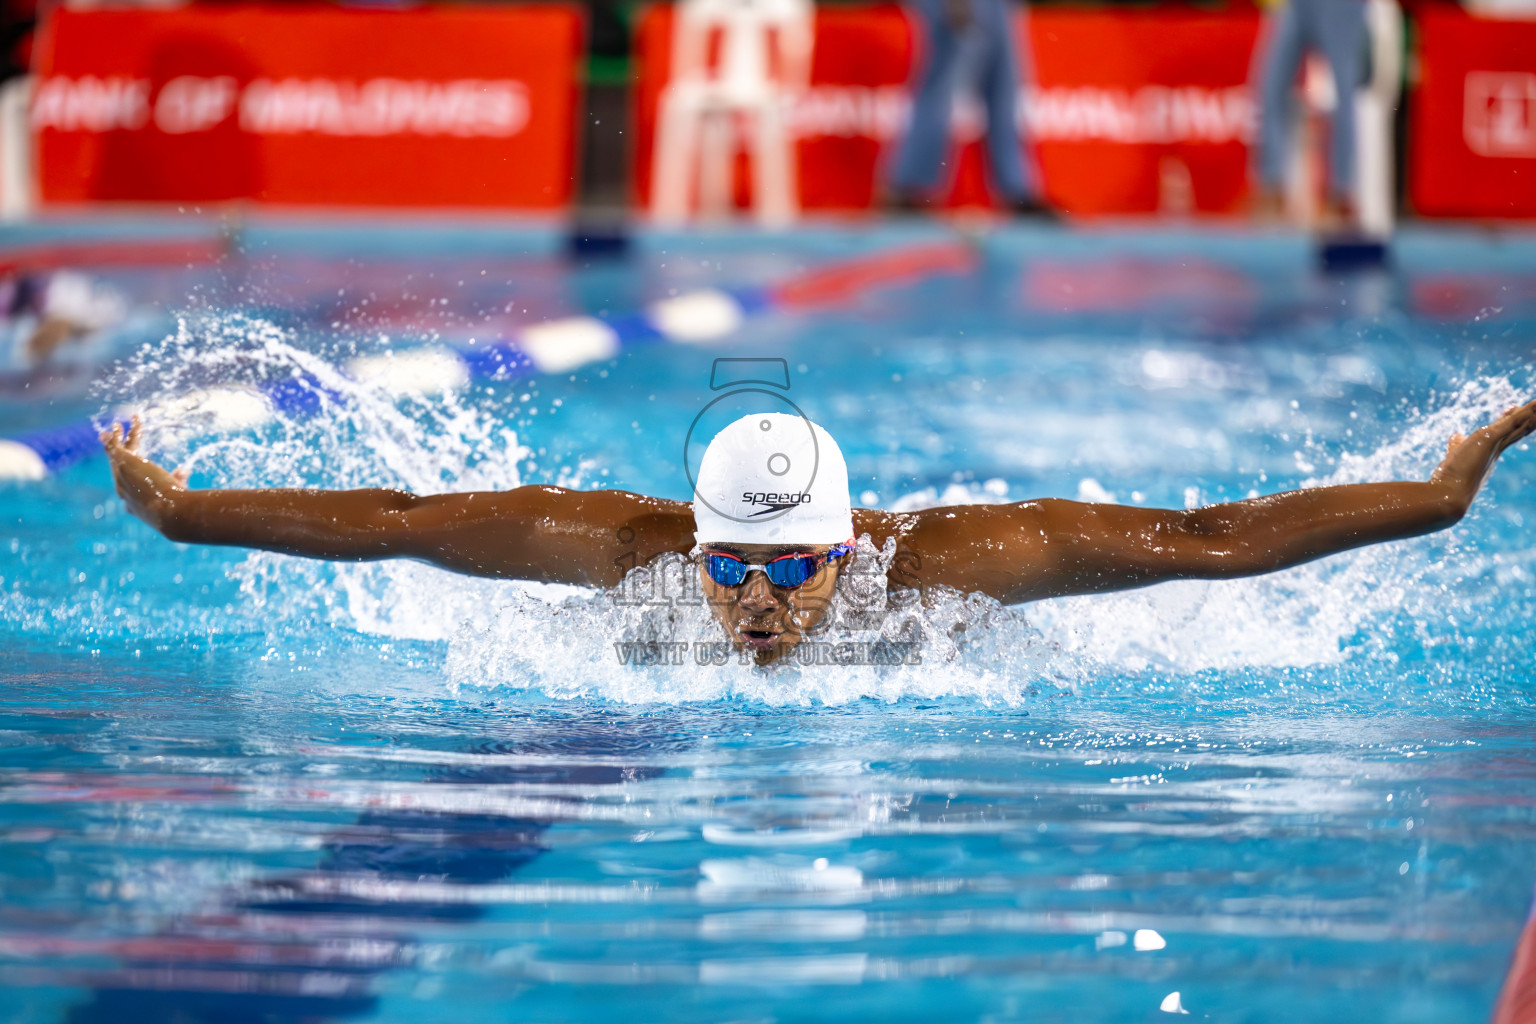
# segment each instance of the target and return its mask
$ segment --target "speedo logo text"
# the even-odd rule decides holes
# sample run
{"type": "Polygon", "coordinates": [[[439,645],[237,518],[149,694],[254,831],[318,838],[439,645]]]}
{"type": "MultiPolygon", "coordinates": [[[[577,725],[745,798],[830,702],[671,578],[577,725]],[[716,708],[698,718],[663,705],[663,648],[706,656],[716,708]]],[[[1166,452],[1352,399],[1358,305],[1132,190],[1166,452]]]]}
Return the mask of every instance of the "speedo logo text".
{"type": "Polygon", "coordinates": [[[811,496],[806,492],[795,493],[758,492],[747,491],[742,494],[743,503],[754,505],[764,505],[767,506],[751,514],[755,516],[786,510],[811,501],[811,496]]]}

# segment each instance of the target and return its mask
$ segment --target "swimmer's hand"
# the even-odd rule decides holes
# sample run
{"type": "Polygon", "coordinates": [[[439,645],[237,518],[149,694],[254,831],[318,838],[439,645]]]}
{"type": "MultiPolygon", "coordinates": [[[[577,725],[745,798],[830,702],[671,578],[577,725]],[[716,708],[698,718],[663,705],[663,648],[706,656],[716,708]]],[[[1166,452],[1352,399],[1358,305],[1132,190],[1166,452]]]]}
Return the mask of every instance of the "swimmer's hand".
{"type": "Polygon", "coordinates": [[[99,436],[110,461],[116,491],[132,514],[164,533],[175,515],[178,497],[185,493],[189,470],[168,471],[141,455],[142,422],[136,414],[125,437],[121,424],[115,423],[99,436]]]}
{"type": "Polygon", "coordinates": [[[1429,479],[1431,483],[1448,486],[1468,508],[1478,490],[1504,451],[1536,432],[1536,401],[1508,409],[1494,422],[1466,436],[1456,434],[1450,438],[1445,457],[1429,479]]]}

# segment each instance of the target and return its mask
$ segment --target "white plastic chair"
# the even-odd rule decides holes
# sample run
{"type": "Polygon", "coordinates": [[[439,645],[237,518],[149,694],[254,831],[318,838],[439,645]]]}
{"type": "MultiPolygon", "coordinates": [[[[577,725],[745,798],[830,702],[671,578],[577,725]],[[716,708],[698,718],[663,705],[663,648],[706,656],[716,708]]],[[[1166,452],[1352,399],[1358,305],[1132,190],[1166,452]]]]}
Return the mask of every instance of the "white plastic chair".
{"type": "Polygon", "coordinates": [[[35,206],[35,179],[33,157],[33,134],[28,120],[33,84],[32,76],[18,76],[0,85],[0,220],[19,220],[31,214],[35,206]]]}
{"type": "Polygon", "coordinates": [[[813,39],[813,13],[810,0],[682,0],[675,9],[670,82],[661,93],[652,169],[652,215],[658,223],[676,225],[688,220],[696,186],[701,215],[725,216],[730,209],[739,128],[744,125],[753,176],[753,202],[758,220],[770,226],[790,223],[799,211],[794,142],[786,117],[792,102],[808,83],[813,39]],[[710,43],[718,36],[718,61],[710,63],[710,43]]]}

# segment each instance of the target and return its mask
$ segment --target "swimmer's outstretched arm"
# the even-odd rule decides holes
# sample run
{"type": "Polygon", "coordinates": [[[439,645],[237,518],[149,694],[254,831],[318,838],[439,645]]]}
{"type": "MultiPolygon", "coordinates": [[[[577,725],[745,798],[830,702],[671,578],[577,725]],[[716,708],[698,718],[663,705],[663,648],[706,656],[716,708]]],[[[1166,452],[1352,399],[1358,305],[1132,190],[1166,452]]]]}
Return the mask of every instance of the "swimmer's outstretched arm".
{"type": "Polygon", "coordinates": [[[972,506],[934,509],[908,517],[880,514],[869,524],[900,539],[893,579],[915,586],[944,585],[967,591],[979,590],[1008,603],[1060,596],[1127,589],[1174,579],[1223,579],[1267,573],[1365,545],[1419,535],[1448,527],[1462,518],[1501,453],[1536,430],[1536,404],[1513,409],[1468,437],[1452,437],[1445,458],[1427,481],[1374,483],[1314,488],[1185,511],[1046,500],[1003,506],[972,506]]]}
{"type": "Polygon", "coordinates": [[[418,496],[386,488],[333,491],[308,489],[189,490],[184,473],[171,473],[139,454],[140,426],[136,418],[126,437],[118,426],[102,435],[118,491],[130,511],[174,541],[255,548],[314,558],[351,561],[410,558],[467,574],[597,586],[615,586],[629,569],[665,551],[688,552],[693,546],[693,518],[689,504],[615,491],[582,492],[536,485],[507,491],[418,496]]]}

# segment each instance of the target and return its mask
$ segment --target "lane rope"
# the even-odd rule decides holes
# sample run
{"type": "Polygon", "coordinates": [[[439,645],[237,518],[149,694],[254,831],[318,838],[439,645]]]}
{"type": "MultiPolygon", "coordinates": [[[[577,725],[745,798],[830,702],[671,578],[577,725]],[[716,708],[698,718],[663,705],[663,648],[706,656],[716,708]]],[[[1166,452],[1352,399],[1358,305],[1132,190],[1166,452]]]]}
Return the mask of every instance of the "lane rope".
{"type": "MultiPolygon", "coordinates": [[[[749,318],[764,314],[851,301],[873,289],[941,274],[969,272],[978,260],[974,248],[963,243],[941,243],[908,247],[831,263],[768,287],[706,288],[655,301],[639,312],[611,317],[574,316],[527,326],[508,339],[459,347],[430,346],[356,357],[342,368],[349,378],[390,395],[437,394],[457,390],[475,381],[503,381],[544,374],[565,374],[583,366],[612,359],[622,351],[654,343],[703,344],[722,340],[737,331],[749,318]]],[[[253,429],[279,415],[310,416],[327,400],[342,399],[309,377],[296,377],[255,389],[238,387],[204,389],[155,406],[156,417],[199,418],[218,431],[253,429]]],[[[0,480],[37,481],[100,451],[99,433],[107,424],[83,422],[0,441],[0,480]]],[[[122,411],[114,421],[126,425],[131,415],[122,411]]]]}

